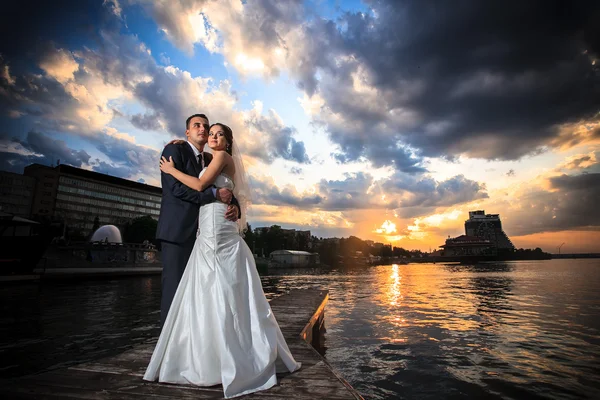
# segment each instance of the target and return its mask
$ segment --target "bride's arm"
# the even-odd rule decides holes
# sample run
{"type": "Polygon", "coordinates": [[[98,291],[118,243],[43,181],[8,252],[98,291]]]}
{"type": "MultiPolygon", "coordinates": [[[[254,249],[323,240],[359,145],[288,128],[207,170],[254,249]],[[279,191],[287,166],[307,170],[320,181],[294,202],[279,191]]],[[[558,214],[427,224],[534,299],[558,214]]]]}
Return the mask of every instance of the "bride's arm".
{"type": "Polygon", "coordinates": [[[168,161],[164,156],[160,161],[160,168],[163,172],[171,175],[185,185],[197,191],[201,191],[213,184],[216,178],[223,169],[226,164],[226,156],[229,155],[220,150],[213,155],[213,159],[207,168],[205,173],[199,178],[188,175],[176,169],[171,157],[168,161]]]}

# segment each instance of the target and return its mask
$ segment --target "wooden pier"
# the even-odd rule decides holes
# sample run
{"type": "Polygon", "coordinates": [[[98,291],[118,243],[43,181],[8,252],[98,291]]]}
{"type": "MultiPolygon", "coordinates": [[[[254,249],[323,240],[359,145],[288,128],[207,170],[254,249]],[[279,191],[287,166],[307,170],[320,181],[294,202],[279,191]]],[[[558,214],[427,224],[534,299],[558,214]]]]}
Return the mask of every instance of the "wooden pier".
{"type": "MultiPolygon", "coordinates": [[[[5,381],[1,391],[5,399],[117,399],[122,400],[137,399],[218,399],[223,398],[222,386],[204,387],[146,382],[142,378],[152,353],[155,341],[136,347],[119,355],[69,367],[5,381]]],[[[320,332],[323,322],[325,305],[328,300],[328,292],[314,289],[297,290],[272,300],[271,306],[292,353],[297,361],[302,362],[302,369],[292,374],[278,374],[278,385],[268,390],[239,397],[241,399],[300,399],[304,400],[321,399],[362,399],[361,395],[347,383],[309,343],[320,340],[320,332]]]]}

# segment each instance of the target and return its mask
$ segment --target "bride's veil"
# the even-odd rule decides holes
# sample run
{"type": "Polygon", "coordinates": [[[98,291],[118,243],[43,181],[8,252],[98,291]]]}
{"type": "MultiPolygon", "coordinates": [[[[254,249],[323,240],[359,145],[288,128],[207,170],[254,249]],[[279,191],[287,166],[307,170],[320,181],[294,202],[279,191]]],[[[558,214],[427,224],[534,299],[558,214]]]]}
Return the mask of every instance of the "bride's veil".
{"type": "Polygon", "coordinates": [[[235,140],[232,142],[232,156],[235,168],[235,174],[233,179],[234,185],[233,193],[239,204],[241,213],[241,218],[238,219],[238,230],[243,237],[247,229],[247,216],[248,208],[251,203],[251,195],[248,176],[244,167],[242,156],[235,140]]]}

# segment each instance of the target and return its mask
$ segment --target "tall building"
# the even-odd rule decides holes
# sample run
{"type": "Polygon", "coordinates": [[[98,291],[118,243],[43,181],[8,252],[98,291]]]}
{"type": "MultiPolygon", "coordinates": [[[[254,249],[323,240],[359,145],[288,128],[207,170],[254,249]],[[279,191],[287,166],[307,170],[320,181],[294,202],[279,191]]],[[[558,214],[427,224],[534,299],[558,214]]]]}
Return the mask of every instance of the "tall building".
{"type": "Polygon", "coordinates": [[[485,214],[485,210],[479,210],[475,211],[469,211],[469,219],[465,221],[465,236],[482,238],[489,241],[497,250],[507,250],[514,251],[515,248],[510,239],[503,230],[499,214],[485,214]]]}
{"type": "Polygon", "coordinates": [[[101,225],[111,224],[121,227],[132,219],[149,215],[158,220],[162,192],[161,188],[78,168],[66,165],[51,167],[38,164],[33,164],[25,168],[24,176],[35,179],[36,185],[32,202],[32,217],[45,217],[55,220],[64,220],[68,227],[80,230],[83,235],[90,234],[97,216],[101,225]]]}
{"type": "Polygon", "coordinates": [[[29,218],[31,213],[33,196],[36,182],[34,178],[10,172],[0,171],[0,211],[22,217],[29,218]]]}

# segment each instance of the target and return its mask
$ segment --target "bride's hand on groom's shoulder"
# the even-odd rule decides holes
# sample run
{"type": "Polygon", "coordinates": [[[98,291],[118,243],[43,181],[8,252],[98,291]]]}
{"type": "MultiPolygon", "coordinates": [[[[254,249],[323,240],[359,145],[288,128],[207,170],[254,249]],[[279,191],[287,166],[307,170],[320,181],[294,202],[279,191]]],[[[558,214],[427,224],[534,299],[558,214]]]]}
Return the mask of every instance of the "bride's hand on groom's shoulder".
{"type": "Polygon", "coordinates": [[[173,139],[175,140],[171,140],[169,143],[168,142],[166,146],[173,144],[177,144],[177,145],[186,143],[186,141],[181,139],[173,139]]]}

